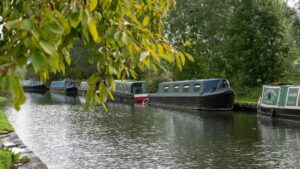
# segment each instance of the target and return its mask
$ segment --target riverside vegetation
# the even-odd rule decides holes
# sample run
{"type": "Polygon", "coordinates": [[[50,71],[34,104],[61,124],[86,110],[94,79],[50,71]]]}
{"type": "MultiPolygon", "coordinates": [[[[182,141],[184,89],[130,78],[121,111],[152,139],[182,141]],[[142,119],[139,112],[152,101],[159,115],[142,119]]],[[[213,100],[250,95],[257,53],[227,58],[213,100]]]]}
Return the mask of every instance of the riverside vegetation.
{"type": "Polygon", "coordinates": [[[252,102],[258,98],[260,88],[262,84],[276,82],[283,82],[299,83],[300,25],[297,5],[292,8],[284,0],[270,0],[260,1],[252,0],[230,1],[206,0],[177,0],[175,9],[175,0],[147,0],[138,2],[131,0],[127,2],[115,0],[88,1],[66,0],[58,3],[28,1],[14,1],[10,3],[3,1],[0,9],[3,13],[0,23],[4,25],[0,43],[2,57],[0,61],[1,89],[12,92],[14,106],[18,109],[20,104],[24,103],[25,97],[18,81],[19,78],[29,78],[36,75],[43,80],[49,79],[53,80],[66,77],[76,79],[87,79],[90,86],[86,96],[87,101],[85,106],[99,104],[104,105],[108,97],[112,97],[109,87],[113,90],[115,86],[113,78],[123,79],[127,78],[144,79],[149,80],[151,89],[155,90],[157,83],[167,80],[198,79],[204,78],[223,77],[228,78],[237,93],[237,100],[243,102],[252,102]],[[102,95],[95,95],[95,83],[100,79],[106,80],[106,84],[102,83],[99,85],[102,95]],[[37,7],[25,10],[28,6],[37,7]],[[27,70],[26,74],[21,72],[27,70]]]}
{"type": "MultiPolygon", "coordinates": [[[[235,90],[237,94],[237,103],[257,104],[256,103],[260,95],[262,84],[277,82],[299,83],[300,51],[300,22],[297,5],[293,8],[289,6],[285,1],[279,0],[267,0],[263,1],[249,0],[236,1],[234,0],[225,1],[211,0],[177,0],[176,8],[170,11],[164,21],[165,28],[163,34],[173,46],[185,46],[186,51],[193,56],[193,62],[187,61],[181,72],[175,65],[162,61],[159,68],[156,72],[152,70],[143,70],[139,69],[136,71],[138,79],[147,80],[149,85],[150,91],[155,92],[158,83],[163,81],[223,77],[228,79],[235,90]]],[[[51,75],[51,79],[60,79],[66,77],[74,79],[86,79],[98,69],[96,64],[91,65],[86,58],[92,53],[92,50],[84,47],[84,42],[77,41],[70,53],[72,63],[66,70],[65,75],[61,74],[51,75]]],[[[29,70],[30,77],[34,77],[29,70]]]]}
{"type": "MultiPolygon", "coordinates": [[[[11,157],[13,156],[13,153],[10,151],[6,149],[2,148],[0,148],[0,169],[5,169],[12,165],[12,161],[11,157]]],[[[2,111],[0,111],[0,132],[1,132],[5,131],[10,132],[14,131],[13,127],[11,126],[6,117],[2,111]]],[[[1,144],[1,139],[0,142],[1,144]]]]}
{"type": "Polygon", "coordinates": [[[3,13],[0,24],[4,24],[2,37],[0,43],[2,57],[0,61],[1,83],[1,88],[12,93],[14,104],[17,109],[24,101],[25,97],[18,81],[19,78],[37,77],[44,80],[49,79],[53,80],[67,77],[75,79],[88,79],[90,86],[87,96],[86,108],[89,104],[99,104],[103,105],[111,93],[108,88],[114,89],[114,78],[122,79],[126,78],[145,79],[149,81],[151,89],[155,90],[156,85],[161,81],[200,78],[226,77],[230,81],[232,86],[237,92],[237,100],[253,100],[259,96],[248,96],[250,90],[251,95],[260,88],[262,84],[280,81],[298,83],[299,79],[300,31],[300,23],[297,8],[291,8],[286,1],[278,0],[270,0],[260,1],[252,0],[230,1],[206,0],[177,0],[175,9],[175,0],[147,0],[138,2],[131,0],[127,2],[114,0],[88,1],[67,0],[57,3],[28,1],[14,1],[10,3],[3,1],[0,9],[3,13]],[[106,80],[107,83],[99,86],[103,94],[99,96],[95,94],[95,82],[100,79],[106,80]],[[25,10],[28,6],[35,7],[25,10]]]}
{"type": "MultiPolygon", "coordinates": [[[[0,169],[13,169],[17,168],[22,165],[28,162],[29,160],[26,156],[21,158],[20,155],[20,153],[14,153],[11,149],[7,148],[2,148],[1,139],[1,134],[0,137],[0,169]]],[[[9,122],[4,113],[0,110],[0,133],[5,132],[12,132],[15,130],[9,122]]],[[[5,98],[1,97],[0,98],[0,102],[2,102],[6,100],[5,98]]]]}

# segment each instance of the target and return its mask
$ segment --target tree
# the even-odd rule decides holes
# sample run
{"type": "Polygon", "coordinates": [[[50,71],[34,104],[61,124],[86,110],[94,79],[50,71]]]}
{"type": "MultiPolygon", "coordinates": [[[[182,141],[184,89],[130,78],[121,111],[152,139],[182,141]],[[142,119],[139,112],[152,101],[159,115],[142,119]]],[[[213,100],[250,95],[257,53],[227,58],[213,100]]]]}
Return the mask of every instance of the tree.
{"type": "Polygon", "coordinates": [[[0,44],[0,64],[1,88],[12,93],[14,106],[18,109],[20,104],[24,102],[25,98],[18,77],[15,73],[16,67],[33,67],[34,71],[40,75],[40,79],[44,80],[48,79],[50,73],[65,72],[65,65],[71,63],[69,52],[75,41],[81,41],[91,50],[90,55],[87,59],[97,65],[97,72],[90,76],[88,80],[89,87],[86,96],[86,107],[90,104],[104,104],[108,96],[112,97],[109,87],[115,90],[114,78],[124,78],[129,76],[136,77],[136,68],[144,69],[145,68],[156,70],[156,66],[160,64],[161,60],[166,60],[169,62],[175,62],[180,70],[183,66],[187,57],[191,59],[191,56],[176,48],[170,45],[161,35],[163,28],[162,20],[165,16],[171,6],[175,5],[175,0],[67,0],[53,1],[43,0],[39,1],[27,0],[1,1],[0,10],[2,18],[0,24],[4,24],[2,38],[0,44]],[[100,80],[102,76],[104,81],[99,85],[100,95],[95,94],[96,81],[100,80]]]}
{"type": "Polygon", "coordinates": [[[226,32],[230,19],[234,5],[234,1],[230,0],[223,1],[217,0],[177,0],[177,4],[176,9],[171,10],[166,20],[166,35],[171,42],[177,45],[182,44],[186,41],[190,41],[190,44],[186,50],[194,55],[195,62],[188,62],[184,68],[182,73],[175,70],[174,71],[178,79],[207,78],[224,76],[224,58],[223,49],[226,32]]]}
{"type": "Polygon", "coordinates": [[[254,86],[261,85],[259,84],[274,82],[279,80],[286,76],[286,67],[291,59],[289,59],[293,53],[292,45],[289,40],[287,34],[289,23],[285,16],[286,4],[279,0],[266,0],[262,1],[250,0],[242,0],[235,9],[233,14],[232,19],[228,33],[228,37],[226,49],[227,67],[227,75],[234,81],[241,85],[254,86]]]}

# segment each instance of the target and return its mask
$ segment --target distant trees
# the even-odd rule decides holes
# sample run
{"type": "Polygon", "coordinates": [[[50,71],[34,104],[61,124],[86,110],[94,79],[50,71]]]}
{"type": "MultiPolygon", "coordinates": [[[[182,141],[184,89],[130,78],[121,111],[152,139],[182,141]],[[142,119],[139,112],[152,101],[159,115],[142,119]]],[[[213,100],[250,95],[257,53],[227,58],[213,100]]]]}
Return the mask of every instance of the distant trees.
{"type": "Polygon", "coordinates": [[[281,0],[266,0],[262,1],[246,0],[242,0],[236,7],[231,18],[231,22],[230,22],[226,44],[224,52],[225,52],[228,65],[226,70],[231,79],[250,86],[256,86],[263,83],[268,83],[280,80],[287,75],[286,69],[293,54],[293,45],[288,32],[291,24],[286,16],[286,8],[281,0]]]}
{"type": "Polygon", "coordinates": [[[195,63],[187,63],[183,73],[175,72],[175,77],[179,79],[225,77],[231,80],[234,85],[255,86],[266,83],[283,80],[290,78],[290,73],[296,65],[292,66],[295,63],[298,46],[295,45],[296,39],[294,25],[297,25],[297,20],[294,20],[299,17],[289,9],[286,3],[280,0],[266,0],[262,1],[254,0],[243,0],[239,1],[229,0],[224,1],[210,0],[177,0],[177,9],[170,12],[166,25],[167,30],[166,33],[170,41],[175,44],[179,42],[188,40],[192,43],[188,50],[194,55],[195,63]]]}
{"type": "Polygon", "coordinates": [[[177,4],[176,9],[171,10],[166,21],[166,35],[171,42],[175,44],[180,44],[187,40],[191,41],[187,51],[194,55],[195,62],[189,62],[184,68],[182,72],[174,70],[175,77],[179,79],[206,78],[213,77],[224,76],[225,71],[223,63],[224,63],[223,45],[225,40],[225,35],[233,8],[233,2],[216,0],[177,0],[177,4]]]}

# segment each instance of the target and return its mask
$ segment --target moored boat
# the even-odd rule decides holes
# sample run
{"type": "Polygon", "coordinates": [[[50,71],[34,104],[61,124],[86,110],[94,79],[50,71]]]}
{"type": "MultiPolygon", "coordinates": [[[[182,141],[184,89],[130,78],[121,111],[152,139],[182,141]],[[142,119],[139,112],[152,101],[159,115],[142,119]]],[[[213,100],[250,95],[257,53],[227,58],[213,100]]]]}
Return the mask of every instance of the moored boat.
{"type": "Polygon", "coordinates": [[[295,119],[300,120],[300,85],[272,84],[270,85],[264,85],[262,90],[262,94],[258,102],[258,106],[257,110],[259,115],[266,115],[266,116],[282,118],[289,119],[295,119]]]}
{"type": "Polygon", "coordinates": [[[70,79],[66,80],[58,81],[53,81],[51,82],[50,91],[53,92],[62,94],[67,95],[76,96],[77,94],[77,88],[75,82],[73,80],[69,80],[70,79]]]}
{"type": "Polygon", "coordinates": [[[169,108],[180,109],[187,109],[210,110],[232,110],[235,96],[234,91],[230,87],[228,80],[221,78],[217,79],[190,80],[182,81],[164,82],[159,84],[158,93],[149,93],[149,104],[151,105],[169,108]]]}
{"type": "Polygon", "coordinates": [[[115,80],[116,88],[114,92],[113,93],[115,102],[116,101],[129,103],[146,104],[147,104],[148,100],[147,87],[147,83],[144,81],[139,81],[121,80],[115,80]]]}
{"type": "Polygon", "coordinates": [[[78,95],[84,96],[88,87],[88,83],[86,81],[82,81],[79,87],[78,88],[78,95]]]}
{"type": "Polygon", "coordinates": [[[37,80],[23,80],[22,79],[21,84],[25,92],[32,92],[41,93],[45,93],[48,89],[45,84],[44,85],[41,81],[37,80]]]}

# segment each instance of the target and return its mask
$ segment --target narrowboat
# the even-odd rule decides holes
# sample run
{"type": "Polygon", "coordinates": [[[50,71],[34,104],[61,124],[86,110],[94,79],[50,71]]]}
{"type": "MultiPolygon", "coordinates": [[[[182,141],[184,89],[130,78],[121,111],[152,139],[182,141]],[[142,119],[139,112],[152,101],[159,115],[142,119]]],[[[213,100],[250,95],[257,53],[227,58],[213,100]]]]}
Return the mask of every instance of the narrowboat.
{"type": "Polygon", "coordinates": [[[114,99],[115,101],[128,103],[147,104],[148,100],[147,87],[147,83],[144,81],[139,81],[121,80],[115,80],[116,87],[114,93],[113,91],[114,99]]]}
{"type": "Polygon", "coordinates": [[[79,87],[78,88],[78,95],[83,96],[84,96],[88,87],[88,83],[86,81],[82,81],[79,87]]]}
{"type": "Polygon", "coordinates": [[[56,93],[58,93],[66,95],[76,96],[77,94],[77,90],[78,90],[76,86],[75,81],[71,80],[64,80],[60,81],[53,81],[51,82],[50,91],[56,93]]]}
{"type": "Polygon", "coordinates": [[[232,110],[233,108],[235,93],[230,87],[229,81],[222,78],[216,79],[205,79],[167,82],[160,83],[158,89],[158,93],[149,93],[149,105],[159,106],[161,107],[179,109],[184,109],[207,110],[232,110]]]}
{"type": "Polygon", "coordinates": [[[45,84],[44,85],[41,81],[37,80],[23,80],[22,79],[21,84],[25,92],[32,92],[41,93],[45,93],[48,89],[45,84]]]}
{"type": "Polygon", "coordinates": [[[272,85],[263,85],[262,93],[259,99],[257,111],[259,115],[265,115],[271,117],[275,117],[289,119],[300,119],[300,98],[299,100],[300,92],[300,85],[275,84],[270,84],[272,85]]]}

